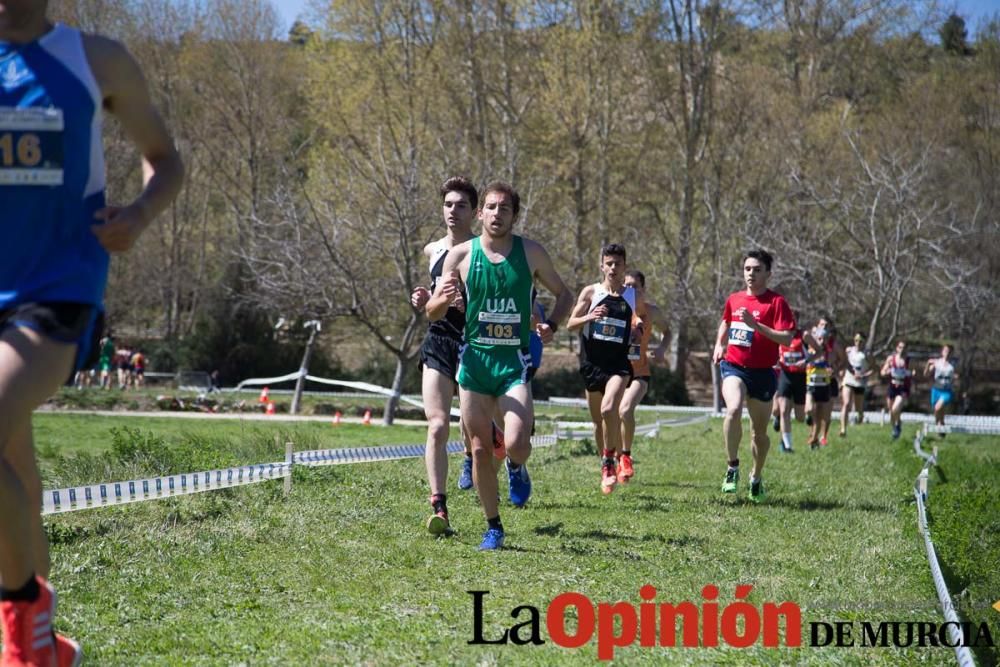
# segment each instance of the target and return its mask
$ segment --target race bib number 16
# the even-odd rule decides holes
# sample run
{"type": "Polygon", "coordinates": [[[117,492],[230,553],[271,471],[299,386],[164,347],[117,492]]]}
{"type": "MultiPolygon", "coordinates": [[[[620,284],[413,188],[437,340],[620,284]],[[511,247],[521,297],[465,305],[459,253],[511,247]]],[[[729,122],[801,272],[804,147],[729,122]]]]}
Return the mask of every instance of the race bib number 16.
{"type": "Polygon", "coordinates": [[[0,107],[0,185],[28,185],[57,186],[63,184],[63,139],[64,121],[61,109],[0,107]]]}

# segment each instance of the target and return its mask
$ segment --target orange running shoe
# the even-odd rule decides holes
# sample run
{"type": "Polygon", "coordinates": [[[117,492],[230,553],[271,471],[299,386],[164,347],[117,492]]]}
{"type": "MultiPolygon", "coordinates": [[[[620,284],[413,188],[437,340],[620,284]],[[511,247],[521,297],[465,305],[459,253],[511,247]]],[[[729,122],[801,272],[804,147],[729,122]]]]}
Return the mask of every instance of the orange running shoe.
{"type": "Polygon", "coordinates": [[[633,463],[630,455],[623,455],[618,458],[617,481],[623,484],[627,484],[635,474],[634,472],[633,463]]]}
{"type": "Polygon", "coordinates": [[[602,465],[602,472],[601,491],[606,495],[612,493],[617,483],[617,478],[614,463],[609,461],[602,465]]]}
{"type": "Polygon", "coordinates": [[[0,660],[1,667],[49,667],[55,665],[55,648],[53,640],[52,624],[55,608],[55,591],[45,579],[35,576],[40,588],[39,597],[34,601],[0,601],[0,613],[3,629],[3,651],[0,660]]]}
{"type": "Polygon", "coordinates": [[[83,655],[80,645],[76,641],[57,633],[54,635],[56,660],[57,667],[79,667],[82,661],[83,655]]]}
{"type": "Polygon", "coordinates": [[[493,436],[494,454],[497,459],[502,459],[506,458],[506,452],[504,434],[502,430],[494,423],[492,424],[493,432],[493,436]]]}

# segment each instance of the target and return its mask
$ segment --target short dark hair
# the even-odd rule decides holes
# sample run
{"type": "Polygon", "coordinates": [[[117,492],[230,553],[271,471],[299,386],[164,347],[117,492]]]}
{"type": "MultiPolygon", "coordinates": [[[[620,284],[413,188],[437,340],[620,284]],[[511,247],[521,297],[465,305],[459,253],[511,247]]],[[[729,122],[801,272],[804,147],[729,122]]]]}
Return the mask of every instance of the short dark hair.
{"type": "Polygon", "coordinates": [[[626,276],[637,280],[642,288],[645,288],[645,278],[644,273],[637,269],[630,269],[626,271],[626,276]]]}
{"type": "Polygon", "coordinates": [[[475,210],[478,206],[478,194],[475,185],[467,178],[460,176],[454,176],[447,179],[442,185],[439,192],[442,202],[447,194],[451,192],[458,192],[465,195],[468,198],[471,208],[475,210]]]}
{"type": "Polygon", "coordinates": [[[761,249],[757,249],[750,251],[745,254],[741,263],[741,270],[747,258],[751,258],[755,259],[764,264],[766,270],[770,272],[772,267],[773,259],[772,255],[765,250],[761,249]]]}
{"type": "Polygon", "coordinates": [[[601,252],[601,258],[612,256],[621,257],[623,261],[627,261],[626,249],[623,245],[616,243],[611,243],[602,247],[601,252]]]}
{"type": "Polygon", "coordinates": [[[485,186],[482,192],[482,198],[484,202],[486,197],[489,193],[500,193],[508,195],[511,200],[514,218],[518,215],[520,208],[520,197],[516,190],[508,183],[501,181],[494,181],[485,186]]]}

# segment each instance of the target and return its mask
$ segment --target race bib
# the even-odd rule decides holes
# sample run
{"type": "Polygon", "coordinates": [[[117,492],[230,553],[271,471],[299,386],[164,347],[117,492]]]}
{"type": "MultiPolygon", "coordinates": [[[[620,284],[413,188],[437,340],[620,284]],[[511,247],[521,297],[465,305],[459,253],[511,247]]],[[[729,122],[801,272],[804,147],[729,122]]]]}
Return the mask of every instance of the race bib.
{"type": "Polygon", "coordinates": [[[494,345],[511,346],[521,346],[520,333],[521,319],[519,313],[498,313],[480,312],[478,323],[478,340],[483,343],[494,345]]]}
{"type": "Polygon", "coordinates": [[[616,343],[624,343],[627,326],[626,321],[619,319],[607,317],[603,317],[594,321],[591,326],[591,335],[592,339],[616,343]]]}
{"type": "Polygon", "coordinates": [[[939,375],[935,376],[935,387],[939,389],[946,390],[952,390],[953,378],[952,374],[948,374],[946,375],[939,375]]]}
{"type": "Polygon", "coordinates": [[[743,323],[734,321],[730,323],[728,344],[742,347],[751,348],[755,331],[743,323]]]}
{"type": "Polygon", "coordinates": [[[824,387],[829,385],[831,374],[831,369],[827,366],[810,366],[807,371],[807,382],[808,386],[819,387],[824,387]]]}
{"type": "Polygon", "coordinates": [[[62,109],[49,108],[24,108],[0,107],[0,186],[57,186],[63,184],[63,139],[64,121],[62,109]]]}
{"type": "Polygon", "coordinates": [[[629,345],[628,359],[632,361],[639,361],[641,358],[641,345],[637,344],[629,345]]]}
{"type": "Polygon", "coordinates": [[[793,365],[800,362],[804,357],[803,353],[800,351],[788,351],[783,353],[783,360],[786,365],[793,365]]]}

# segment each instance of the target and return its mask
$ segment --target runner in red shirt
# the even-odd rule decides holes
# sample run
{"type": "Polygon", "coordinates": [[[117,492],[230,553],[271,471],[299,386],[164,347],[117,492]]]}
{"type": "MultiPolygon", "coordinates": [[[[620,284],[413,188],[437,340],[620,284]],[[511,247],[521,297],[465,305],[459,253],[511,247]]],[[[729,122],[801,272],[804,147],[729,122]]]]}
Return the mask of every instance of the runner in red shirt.
{"type": "MultiPolygon", "coordinates": [[[[722,393],[726,406],[724,437],[729,463],[722,490],[727,493],[735,493],[739,479],[738,452],[742,434],[742,408],[745,399],[751,420],[753,466],[750,478],[750,499],[757,502],[765,496],[761,475],[770,444],[766,428],[776,385],[776,378],[773,368],[778,359],[778,344],[789,345],[796,334],[795,318],[784,297],[766,288],[771,276],[772,256],[764,250],[753,250],[743,258],[743,273],[746,289],[730,295],[726,302],[712,360],[720,365],[722,377],[722,393]]],[[[805,334],[806,343],[812,340],[811,334],[805,334]]]]}

